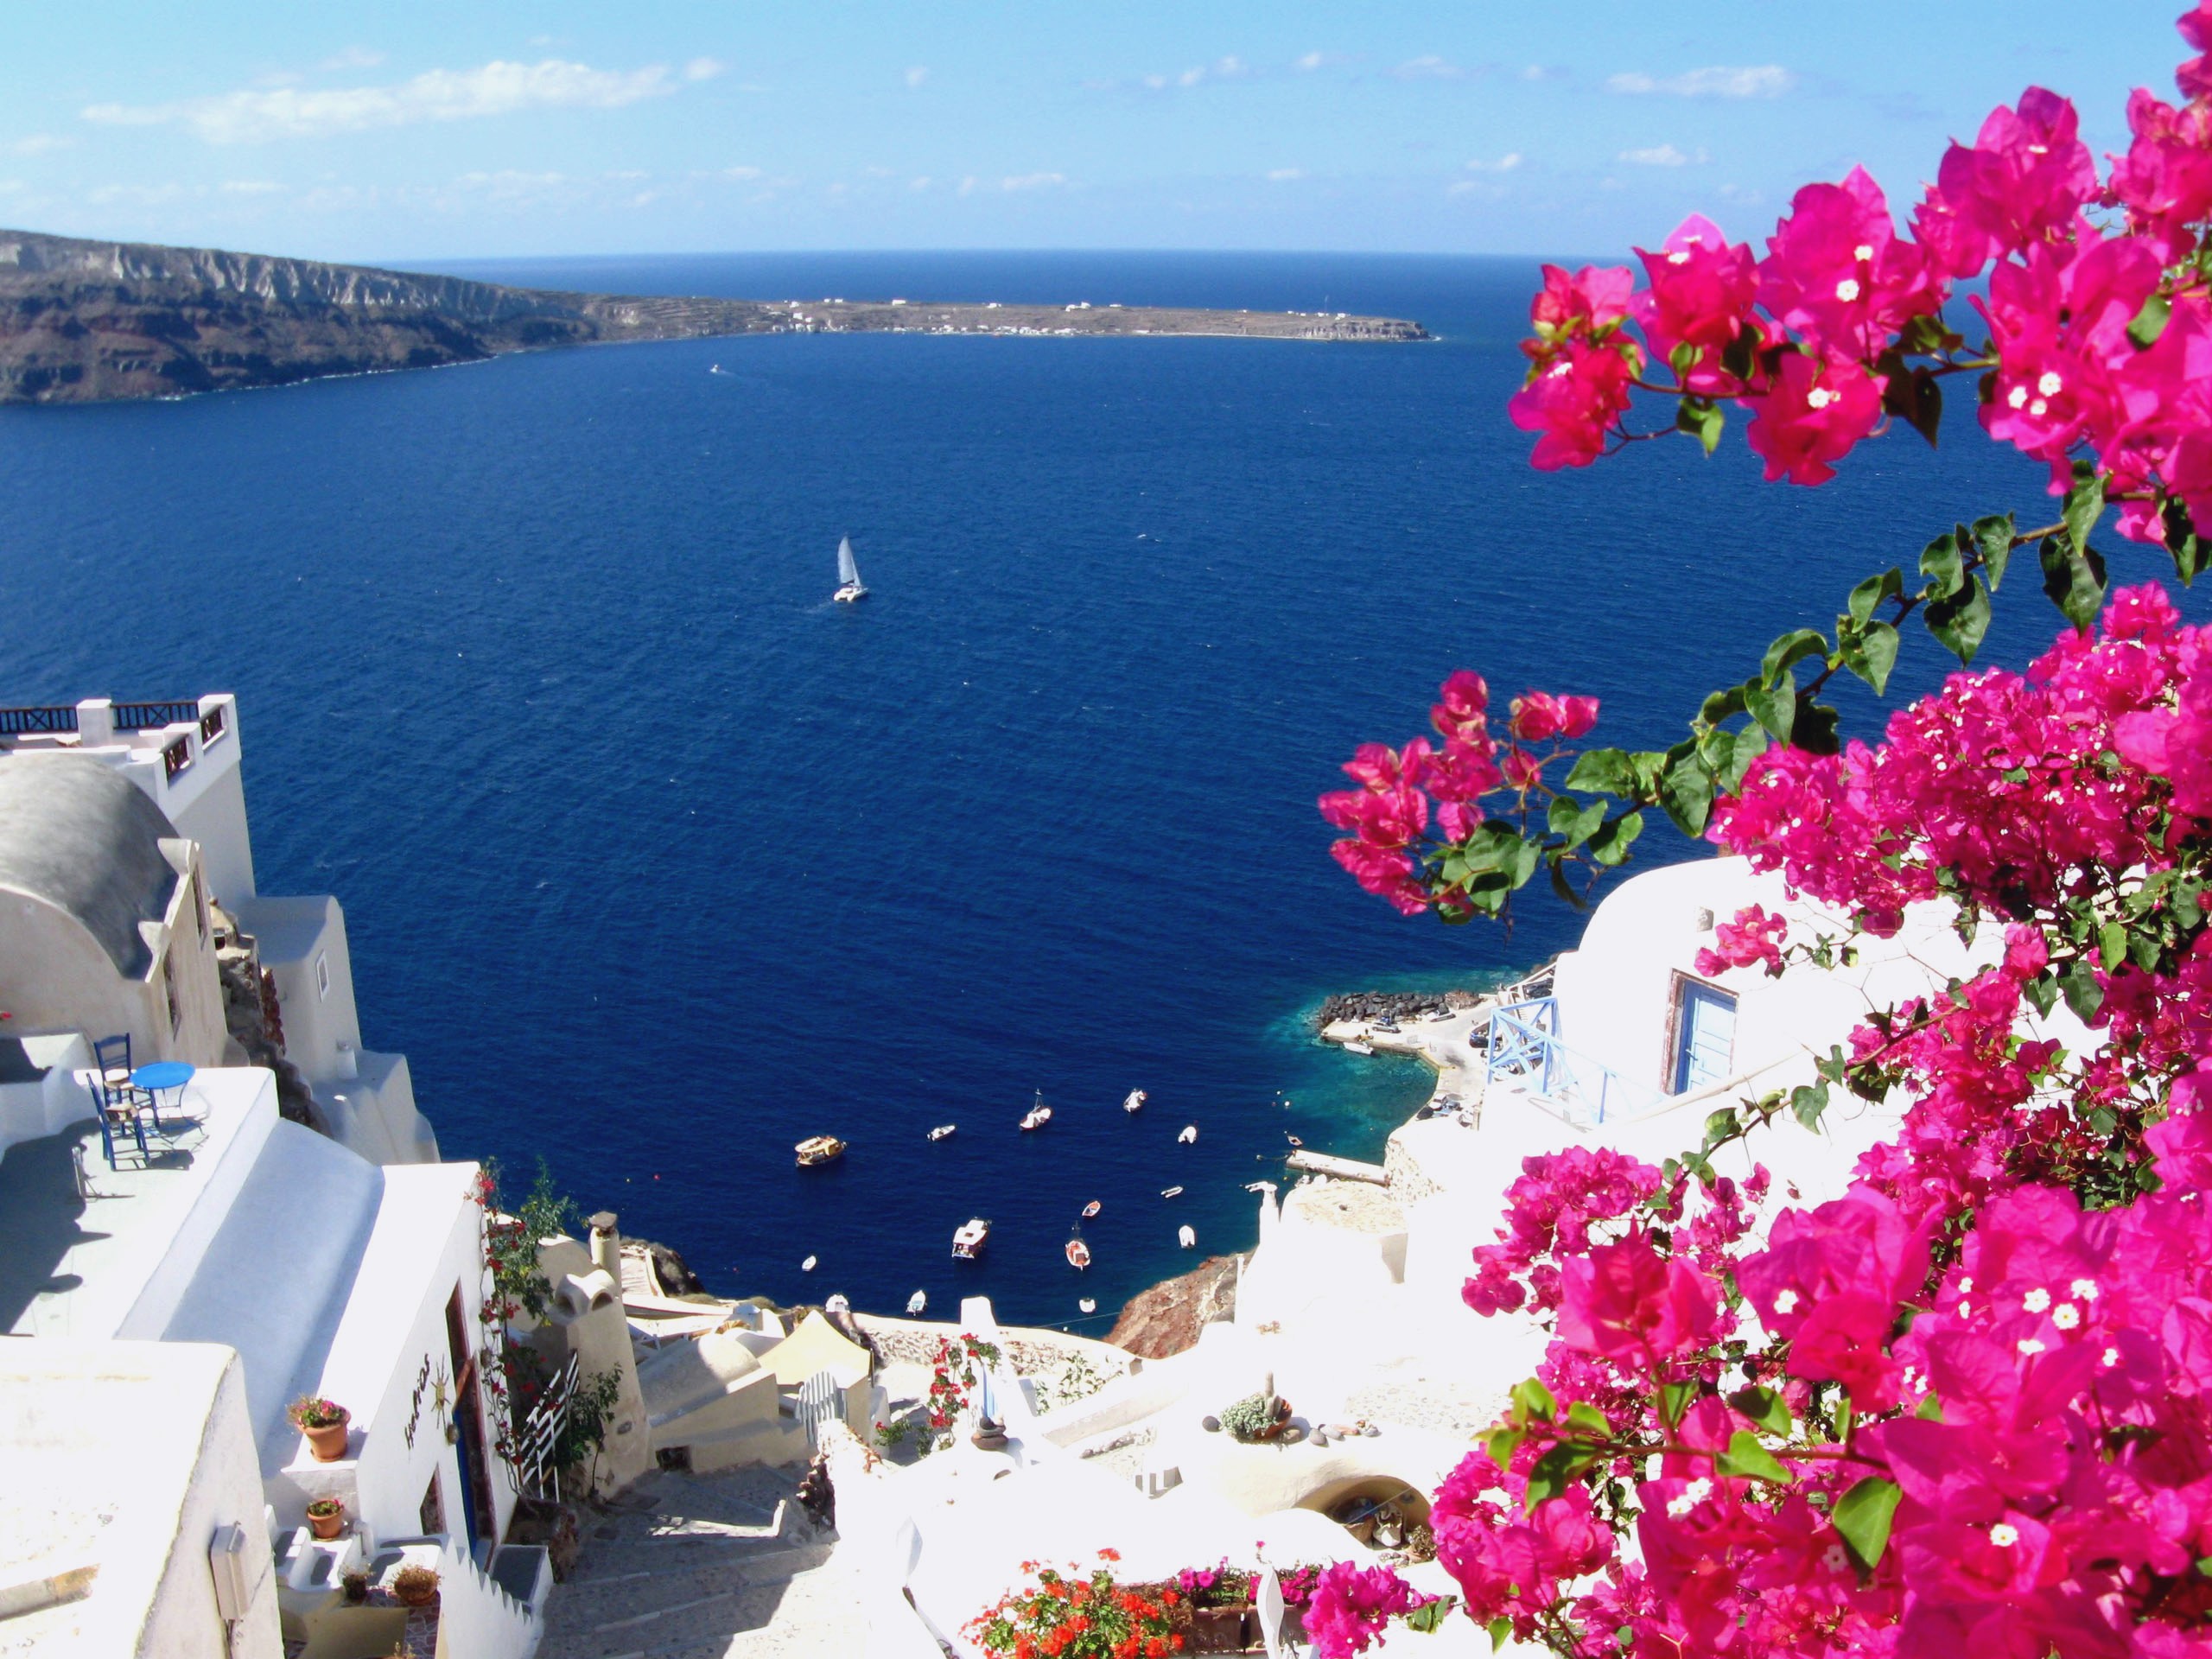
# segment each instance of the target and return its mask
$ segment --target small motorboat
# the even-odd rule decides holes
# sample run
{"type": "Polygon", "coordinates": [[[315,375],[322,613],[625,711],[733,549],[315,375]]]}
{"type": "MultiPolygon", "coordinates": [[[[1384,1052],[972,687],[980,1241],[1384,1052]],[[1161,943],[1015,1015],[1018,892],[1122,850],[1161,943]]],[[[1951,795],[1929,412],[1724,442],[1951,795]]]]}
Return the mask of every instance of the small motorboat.
{"type": "Polygon", "coordinates": [[[835,1294],[824,1300],[823,1311],[833,1317],[842,1317],[849,1315],[851,1310],[849,1299],[842,1294],[835,1294]]]}
{"type": "Polygon", "coordinates": [[[860,578],[849,537],[841,537],[838,551],[839,577],[840,585],[833,594],[834,601],[850,603],[866,597],[869,592],[860,578]]]}
{"type": "Polygon", "coordinates": [[[1193,1144],[1198,1137],[1198,1128],[1193,1124],[1185,1126],[1177,1136],[1178,1143],[1185,1145],[1193,1144]]]}
{"type": "Polygon", "coordinates": [[[816,1255],[810,1255],[801,1263],[801,1271],[805,1272],[811,1272],[815,1268],[818,1259],[816,1255]]]}
{"type": "Polygon", "coordinates": [[[1081,1213],[1083,1217],[1086,1219],[1095,1217],[1100,1211],[1103,1206],[1101,1201],[1094,1200],[1086,1205],[1081,1213]]]}
{"type": "Polygon", "coordinates": [[[1180,1185],[1175,1185],[1161,1191],[1160,1197],[1164,1199],[1173,1198],[1180,1195],[1185,1189],[1180,1185]]]}
{"type": "Polygon", "coordinates": [[[1087,1269],[1091,1259],[1090,1253],[1086,1243],[1079,1236],[1069,1239],[1065,1248],[1065,1254],[1071,1266],[1079,1270],[1087,1269]]]}
{"type": "Polygon", "coordinates": [[[1376,1052],[1372,1044],[1360,1039],[1350,1039],[1344,1042],[1342,1046],[1345,1052],[1362,1056],[1372,1056],[1376,1052]]]}
{"type": "Polygon", "coordinates": [[[1078,1305],[1079,1310],[1083,1313],[1088,1314],[1095,1312],[1096,1307],[1095,1300],[1088,1298],[1079,1299],[1078,1305]]]}
{"type": "Polygon", "coordinates": [[[1180,1247],[1185,1249],[1194,1248],[1196,1241],[1194,1229],[1187,1224],[1179,1228],[1178,1237],[1180,1247]]]}
{"type": "Polygon", "coordinates": [[[1302,1140],[1298,1136],[1286,1133],[1286,1139],[1290,1147],[1294,1149],[1302,1148],[1303,1145],[1302,1140]]]}
{"type": "Polygon", "coordinates": [[[951,1252],[955,1258],[964,1260],[976,1259],[988,1240],[992,1223],[988,1218],[974,1217],[957,1229],[953,1236],[951,1252]]]}
{"type": "Polygon", "coordinates": [[[1036,1130],[1050,1122],[1053,1109],[1042,1100],[1041,1090],[1038,1090],[1032,1109],[1020,1119],[1020,1127],[1024,1131],[1036,1130]]]}
{"type": "Polygon", "coordinates": [[[803,1141],[795,1147],[797,1166],[802,1168],[817,1167],[834,1162],[843,1155],[847,1149],[847,1143],[834,1135],[818,1135],[803,1141]]]}
{"type": "Polygon", "coordinates": [[[942,1141],[955,1133],[957,1125],[950,1123],[934,1127],[927,1132],[927,1139],[933,1142],[942,1141]]]}
{"type": "Polygon", "coordinates": [[[1122,1103],[1125,1112],[1134,1114],[1141,1109],[1147,1099],[1147,1092],[1141,1089],[1135,1089],[1126,1096],[1122,1103]]]}
{"type": "Polygon", "coordinates": [[[910,1317],[918,1317],[925,1311],[927,1303],[926,1292],[918,1289],[908,1300],[906,1311],[910,1317]]]}

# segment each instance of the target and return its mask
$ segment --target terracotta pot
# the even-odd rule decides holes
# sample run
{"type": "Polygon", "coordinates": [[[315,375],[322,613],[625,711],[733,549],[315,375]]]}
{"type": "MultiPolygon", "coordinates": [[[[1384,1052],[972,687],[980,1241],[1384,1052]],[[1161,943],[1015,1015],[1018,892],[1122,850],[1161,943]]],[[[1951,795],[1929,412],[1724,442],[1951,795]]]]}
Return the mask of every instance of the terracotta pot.
{"type": "Polygon", "coordinates": [[[342,1510],[327,1515],[309,1512],[307,1518],[315,1537],[321,1540],[330,1540],[338,1537],[343,1529],[346,1518],[342,1510]]]}
{"type": "Polygon", "coordinates": [[[302,1431],[316,1461],[333,1462],[343,1459],[346,1454],[350,1424],[350,1414],[335,1424],[317,1427],[304,1427],[302,1431]]]}
{"type": "Polygon", "coordinates": [[[391,1586],[391,1593],[404,1605],[414,1607],[428,1606],[437,1600],[439,1593],[437,1586],[434,1583],[427,1586],[402,1586],[396,1584],[391,1586]]]}

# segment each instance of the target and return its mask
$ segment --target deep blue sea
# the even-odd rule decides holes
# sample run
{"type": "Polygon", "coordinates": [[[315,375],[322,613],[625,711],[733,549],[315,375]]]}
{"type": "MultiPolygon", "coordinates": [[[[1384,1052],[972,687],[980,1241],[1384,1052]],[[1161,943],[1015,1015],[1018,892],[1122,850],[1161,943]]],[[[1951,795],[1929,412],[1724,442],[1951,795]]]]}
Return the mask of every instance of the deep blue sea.
{"type": "MultiPolygon", "coordinates": [[[[1904,434],[1866,448],[1821,491],[1763,486],[1737,432],[1710,462],[1686,442],[1643,446],[1587,473],[1541,476],[1505,417],[1533,262],[1382,256],[892,254],[485,263],[467,274],[567,288],[754,296],[1122,302],[1376,312],[1421,319],[1434,344],[786,336],[567,350],[469,366],[153,404],[0,411],[0,702],[238,693],[261,887],[337,893],[346,906],[368,1044],[404,1052],[448,1156],[497,1155],[523,1184],[539,1154],[580,1204],[680,1248],[715,1289],[896,1311],[919,1288],[937,1313],[982,1291],[1009,1317],[1102,1328],[1124,1297],[1185,1265],[1179,1223],[1210,1253],[1250,1244],[1253,1179],[1277,1173],[1285,1138],[1365,1156],[1428,1089],[1424,1071],[1320,1049],[1306,1016],[1332,989],[1479,982],[1572,943],[1573,915],[1538,895],[1514,932],[1402,922],[1336,871],[1313,802],[1357,741],[1409,738],[1451,669],[1602,698],[1601,735],[1653,747],[1787,626],[1829,621],[1849,585],[1965,515],[2042,504],[2039,473],[1955,422],[1940,454],[1904,434]],[[850,534],[874,596],[854,608],[829,603],[838,536],[850,534]],[[948,1239],[971,1213],[997,1224],[986,1260],[956,1268],[948,1239]],[[799,1173],[790,1148],[818,1130],[852,1142],[841,1166],[799,1173]],[[1081,1205],[1096,1198],[1087,1276],[1060,1256],[1081,1205]],[[1057,1116],[1035,1135],[1014,1127],[1040,1087],[1057,1116]]],[[[2057,626],[2025,563],[2001,596],[1989,656],[2018,664],[2057,626]]],[[[1929,685],[1942,666],[1924,638],[1910,647],[1897,686],[1929,685]]],[[[1694,853],[1660,827],[1640,852],[1694,853]]]]}

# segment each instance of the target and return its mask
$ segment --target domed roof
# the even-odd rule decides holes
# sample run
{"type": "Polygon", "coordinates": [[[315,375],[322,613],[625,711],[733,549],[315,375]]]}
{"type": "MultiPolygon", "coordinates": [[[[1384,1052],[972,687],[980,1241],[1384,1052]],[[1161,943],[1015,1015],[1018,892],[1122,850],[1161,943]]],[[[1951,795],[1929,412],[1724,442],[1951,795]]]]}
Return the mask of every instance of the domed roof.
{"type": "Polygon", "coordinates": [[[10,755],[0,760],[0,886],[37,897],[74,917],[93,936],[122,976],[137,980],[149,971],[152,958],[138,924],[165,918],[179,878],[158,843],[178,834],[163,813],[120,772],[86,756],[56,753],[10,755]]]}

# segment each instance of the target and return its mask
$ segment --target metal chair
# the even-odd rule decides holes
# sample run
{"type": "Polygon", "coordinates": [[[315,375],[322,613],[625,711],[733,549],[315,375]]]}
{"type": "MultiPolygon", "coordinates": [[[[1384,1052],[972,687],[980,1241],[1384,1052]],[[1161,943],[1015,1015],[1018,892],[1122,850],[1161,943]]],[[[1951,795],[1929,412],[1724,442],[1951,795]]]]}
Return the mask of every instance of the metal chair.
{"type": "Polygon", "coordinates": [[[94,1076],[89,1079],[99,1110],[98,1116],[105,1155],[111,1169],[118,1167],[116,1137],[118,1131],[127,1127],[137,1145],[143,1166],[150,1160],[143,1123],[139,1115],[144,1096],[126,1083],[120,1090],[109,1087],[103,1077],[94,1076]]]}
{"type": "Polygon", "coordinates": [[[141,1096],[142,1103],[152,1104],[150,1095],[137,1089],[130,1080],[135,1068],[132,1054],[132,1040],[128,1033],[97,1039],[92,1046],[101,1083],[111,1090],[126,1091],[141,1096]]]}

